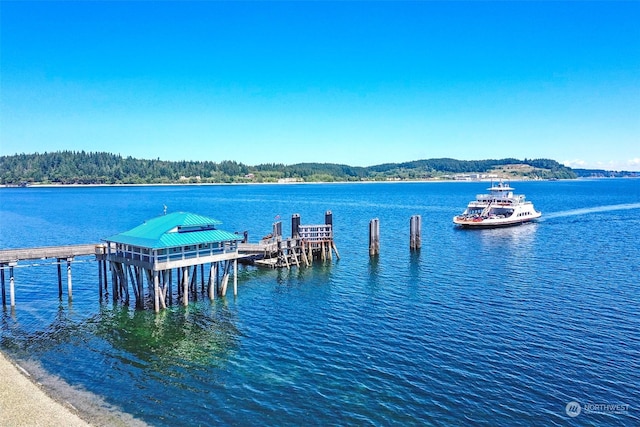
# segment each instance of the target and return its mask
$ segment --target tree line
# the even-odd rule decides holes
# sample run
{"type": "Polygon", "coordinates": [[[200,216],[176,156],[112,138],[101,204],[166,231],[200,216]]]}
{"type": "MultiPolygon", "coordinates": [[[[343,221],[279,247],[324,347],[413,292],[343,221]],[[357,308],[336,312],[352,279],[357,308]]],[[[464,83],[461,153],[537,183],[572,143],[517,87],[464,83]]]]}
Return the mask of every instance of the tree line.
{"type": "Polygon", "coordinates": [[[52,153],[19,154],[0,157],[0,185],[58,184],[139,184],[276,182],[282,178],[308,182],[357,181],[374,180],[410,180],[449,177],[456,174],[485,173],[499,167],[514,164],[530,165],[534,169],[522,174],[531,178],[556,179],[575,178],[576,174],[569,168],[551,159],[529,159],[519,160],[514,158],[467,161],[447,158],[422,160],[400,163],[390,163],[367,167],[358,167],[328,163],[302,163],[290,165],[269,163],[251,166],[235,161],[225,160],[220,162],[208,161],[166,161],[158,159],[137,159],[106,152],[61,151],[52,153]]]}

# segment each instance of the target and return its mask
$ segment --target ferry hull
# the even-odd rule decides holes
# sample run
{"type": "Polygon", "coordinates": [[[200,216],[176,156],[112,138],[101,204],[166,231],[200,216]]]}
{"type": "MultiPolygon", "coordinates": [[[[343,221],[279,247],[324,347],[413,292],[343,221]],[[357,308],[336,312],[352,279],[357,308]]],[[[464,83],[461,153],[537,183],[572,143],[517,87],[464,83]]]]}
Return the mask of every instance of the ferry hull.
{"type": "Polygon", "coordinates": [[[481,221],[477,221],[462,219],[455,217],[453,219],[453,223],[462,228],[473,229],[478,229],[495,228],[515,226],[521,225],[530,222],[534,221],[539,218],[540,218],[541,214],[535,216],[520,218],[514,220],[504,219],[484,219],[481,221]]]}

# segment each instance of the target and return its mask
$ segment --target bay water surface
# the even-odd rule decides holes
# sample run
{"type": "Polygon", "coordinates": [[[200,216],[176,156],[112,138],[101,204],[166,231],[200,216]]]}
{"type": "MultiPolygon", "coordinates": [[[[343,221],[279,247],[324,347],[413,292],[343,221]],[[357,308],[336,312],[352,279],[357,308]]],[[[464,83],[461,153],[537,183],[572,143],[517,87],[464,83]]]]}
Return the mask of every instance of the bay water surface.
{"type": "Polygon", "coordinates": [[[25,367],[54,394],[59,394],[96,423],[109,423],[99,413],[113,411],[132,415],[123,422],[159,426],[194,425],[418,425],[422,426],[477,425],[481,426],[640,425],[640,179],[606,179],[546,182],[513,182],[517,193],[524,193],[544,215],[538,222],[511,228],[461,231],[451,221],[477,193],[486,192],[487,182],[435,183],[14,188],[0,188],[0,248],[92,243],[135,226],[166,211],[189,211],[222,220],[221,230],[247,232],[252,242],[269,233],[275,217],[280,216],[287,236],[291,214],[299,213],[303,224],[323,223],[325,210],[332,210],[336,242],[341,258],[304,268],[269,270],[240,266],[238,295],[209,301],[204,295],[185,308],[176,304],[158,315],[98,297],[97,263],[87,256],[73,263],[73,303],[58,299],[57,267],[48,261],[21,262],[15,270],[16,307],[0,311],[0,349],[25,367]],[[368,253],[368,224],[372,218],[380,219],[381,255],[372,259],[368,253]],[[422,215],[422,250],[409,251],[409,217],[422,215]],[[566,410],[570,401],[580,404],[580,414],[566,410]]]}

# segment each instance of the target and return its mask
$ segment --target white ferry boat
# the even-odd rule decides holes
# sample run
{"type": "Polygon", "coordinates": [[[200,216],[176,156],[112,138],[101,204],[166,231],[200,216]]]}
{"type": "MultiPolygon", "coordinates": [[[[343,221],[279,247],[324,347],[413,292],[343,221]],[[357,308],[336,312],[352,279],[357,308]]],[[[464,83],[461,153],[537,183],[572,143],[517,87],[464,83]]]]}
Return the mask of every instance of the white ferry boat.
{"type": "Polygon", "coordinates": [[[534,209],[532,202],[526,201],[524,195],[514,195],[514,189],[507,183],[501,181],[497,183],[492,183],[488,194],[480,194],[476,196],[476,200],[470,202],[463,213],[454,217],[453,222],[458,225],[465,228],[486,228],[518,225],[539,218],[542,214],[534,209]]]}

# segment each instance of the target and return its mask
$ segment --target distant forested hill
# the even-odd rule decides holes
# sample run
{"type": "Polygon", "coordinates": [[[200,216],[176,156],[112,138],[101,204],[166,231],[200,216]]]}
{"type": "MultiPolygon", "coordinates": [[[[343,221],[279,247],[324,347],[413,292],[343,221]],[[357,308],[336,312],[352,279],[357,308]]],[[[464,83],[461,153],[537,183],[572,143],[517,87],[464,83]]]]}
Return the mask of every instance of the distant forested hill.
{"type": "Polygon", "coordinates": [[[354,167],[346,165],[323,163],[304,163],[289,165],[271,163],[251,166],[233,161],[165,161],[158,159],[137,159],[104,152],[62,151],[49,153],[21,154],[0,157],[0,185],[58,184],[121,184],[275,182],[285,179],[291,181],[312,182],[452,179],[459,175],[476,174],[496,174],[512,178],[568,179],[577,177],[573,171],[553,160],[545,159],[525,160],[511,159],[466,161],[444,158],[385,164],[367,167],[354,167]]]}
{"type": "Polygon", "coordinates": [[[573,169],[577,176],[583,178],[592,178],[615,177],[640,177],[640,172],[626,171],[611,171],[600,169],[573,169]]]}

